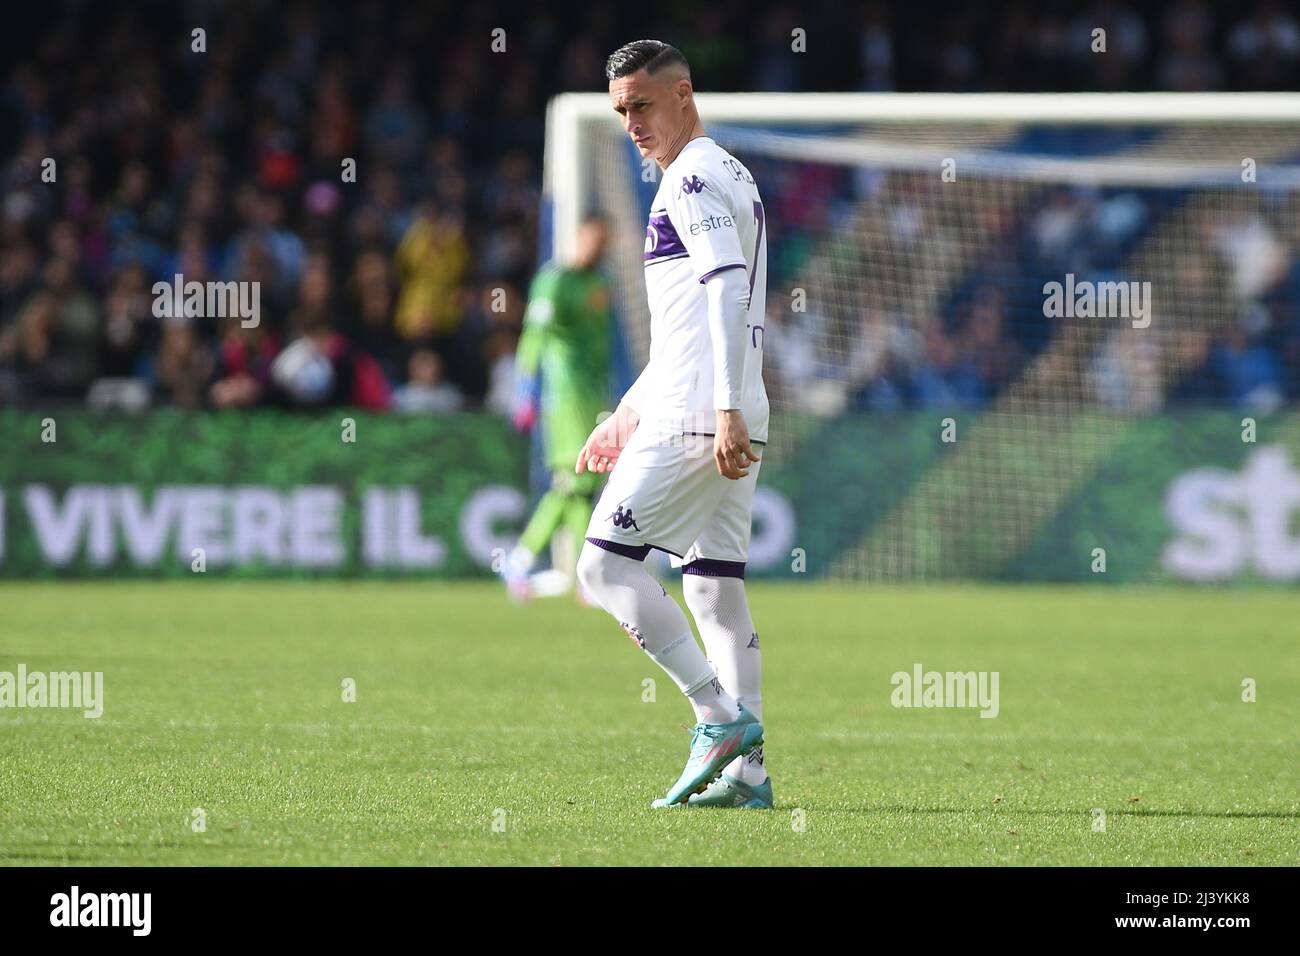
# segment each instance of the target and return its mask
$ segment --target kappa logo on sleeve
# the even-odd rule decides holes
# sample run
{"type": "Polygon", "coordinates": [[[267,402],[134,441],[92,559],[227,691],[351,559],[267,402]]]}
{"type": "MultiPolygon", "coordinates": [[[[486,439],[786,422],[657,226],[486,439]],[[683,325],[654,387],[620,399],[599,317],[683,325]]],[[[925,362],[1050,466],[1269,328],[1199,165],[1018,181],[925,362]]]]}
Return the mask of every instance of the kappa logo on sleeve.
{"type": "Polygon", "coordinates": [[[683,177],[682,185],[680,191],[681,195],[697,194],[706,189],[712,189],[706,182],[700,179],[698,175],[693,175],[689,177],[683,177]]]}

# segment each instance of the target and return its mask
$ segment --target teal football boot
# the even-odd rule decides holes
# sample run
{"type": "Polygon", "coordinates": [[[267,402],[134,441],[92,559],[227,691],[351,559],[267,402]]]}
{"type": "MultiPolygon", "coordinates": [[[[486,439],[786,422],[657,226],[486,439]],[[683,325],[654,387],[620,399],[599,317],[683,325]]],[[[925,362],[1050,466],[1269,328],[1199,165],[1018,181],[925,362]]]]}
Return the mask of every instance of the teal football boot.
{"type": "Polygon", "coordinates": [[[728,774],[724,773],[701,794],[689,796],[687,806],[692,807],[705,807],[751,809],[773,809],[773,800],[771,778],[758,785],[750,785],[728,774]]]}
{"type": "Polygon", "coordinates": [[[690,796],[701,792],[720,775],[723,769],[736,757],[746,755],[763,743],[763,728],[761,722],[741,704],[739,718],[731,723],[697,723],[693,729],[693,738],[686,766],[678,780],[669,790],[665,797],[655,801],[651,806],[664,807],[685,804],[690,796]]]}

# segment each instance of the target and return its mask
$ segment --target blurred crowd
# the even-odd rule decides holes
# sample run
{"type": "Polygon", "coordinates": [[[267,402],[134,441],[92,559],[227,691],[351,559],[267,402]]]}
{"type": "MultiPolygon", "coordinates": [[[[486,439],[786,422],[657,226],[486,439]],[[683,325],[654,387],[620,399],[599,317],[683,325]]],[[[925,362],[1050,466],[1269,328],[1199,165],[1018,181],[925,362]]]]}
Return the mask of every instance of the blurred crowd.
{"type": "Polygon", "coordinates": [[[783,290],[768,298],[765,369],[782,402],[826,415],[849,410],[981,409],[1018,381],[1028,399],[1141,413],[1191,404],[1266,414],[1300,399],[1300,200],[1288,190],[1250,192],[1216,186],[1189,193],[1176,189],[1040,184],[1028,188],[999,178],[969,179],[958,214],[942,200],[935,177],[894,173],[880,196],[855,188],[850,175],[824,189],[832,198],[810,224],[788,219],[782,228],[835,236],[822,250],[774,262],[777,290],[808,285],[818,290],[800,303],[783,290]],[[1097,303],[1091,315],[1051,308],[1045,291],[1054,285],[1077,306],[1082,294],[1124,284],[1124,293],[1097,303]],[[1024,382],[1033,362],[1042,362],[1034,383],[1024,382]]]}
{"type": "MultiPolygon", "coordinates": [[[[603,57],[628,39],[655,35],[681,45],[703,90],[833,90],[1295,89],[1300,73],[1300,20],[1286,3],[1261,0],[1238,7],[1186,0],[1165,4],[969,3],[941,17],[880,2],[753,3],[730,0],[516,11],[504,4],[362,2],[333,10],[313,3],[183,1],[134,5],[57,3],[16,13],[7,30],[0,102],[0,404],[210,408],[338,404],[428,412],[484,407],[506,412],[512,399],[513,362],[529,281],[537,266],[545,102],[558,91],[604,89],[603,57]],[[153,285],[179,274],[188,282],[259,282],[259,322],[156,313],[153,285]],[[1090,55],[1096,27],[1106,28],[1109,56],[1090,55]],[[790,53],[791,30],[806,29],[807,55],[790,53]]],[[[906,379],[879,373],[856,400],[871,407],[923,403],[951,394],[976,403],[995,391],[1037,343],[1013,341],[1006,290],[989,285],[966,298],[959,334],[939,321],[917,324],[906,379]]],[[[1225,395],[1259,394],[1261,380],[1276,380],[1279,394],[1296,395],[1282,362],[1285,344],[1246,334],[1203,346],[1225,395]]],[[[1100,392],[1122,388],[1122,375],[1099,369],[1100,392]]]]}

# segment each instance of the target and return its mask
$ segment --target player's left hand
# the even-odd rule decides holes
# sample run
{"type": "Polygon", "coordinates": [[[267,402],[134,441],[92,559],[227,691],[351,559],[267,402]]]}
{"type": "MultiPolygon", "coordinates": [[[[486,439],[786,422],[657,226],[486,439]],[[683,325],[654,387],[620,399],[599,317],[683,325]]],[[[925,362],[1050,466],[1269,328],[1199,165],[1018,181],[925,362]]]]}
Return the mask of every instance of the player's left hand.
{"type": "Polygon", "coordinates": [[[749,467],[760,460],[760,456],[752,448],[746,423],[742,412],[737,409],[717,411],[714,447],[714,459],[719,474],[728,479],[737,480],[747,476],[749,467]]]}

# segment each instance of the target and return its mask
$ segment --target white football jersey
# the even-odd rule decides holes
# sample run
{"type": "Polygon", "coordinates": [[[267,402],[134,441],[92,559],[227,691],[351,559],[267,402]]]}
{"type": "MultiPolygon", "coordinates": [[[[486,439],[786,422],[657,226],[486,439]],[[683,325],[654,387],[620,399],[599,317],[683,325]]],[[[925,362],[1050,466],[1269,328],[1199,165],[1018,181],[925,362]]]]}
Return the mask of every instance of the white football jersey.
{"type": "Polygon", "coordinates": [[[764,210],[753,178],[744,166],[707,136],[690,140],[666,170],[651,208],[645,242],[644,265],[651,322],[650,358],[646,369],[628,394],[628,404],[639,412],[642,422],[666,434],[686,432],[713,434],[716,408],[740,407],[753,441],[768,441],[769,407],[762,376],[767,250],[764,210]],[[745,338],[743,373],[732,378],[740,383],[739,404],[714,389],[714,352],[710,336],[705,281],[718,271],[743,267],[751,290],[745,328],[728,330],[745,338]]]}

